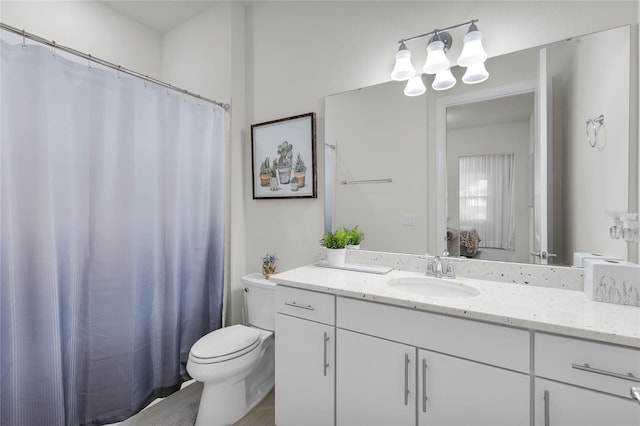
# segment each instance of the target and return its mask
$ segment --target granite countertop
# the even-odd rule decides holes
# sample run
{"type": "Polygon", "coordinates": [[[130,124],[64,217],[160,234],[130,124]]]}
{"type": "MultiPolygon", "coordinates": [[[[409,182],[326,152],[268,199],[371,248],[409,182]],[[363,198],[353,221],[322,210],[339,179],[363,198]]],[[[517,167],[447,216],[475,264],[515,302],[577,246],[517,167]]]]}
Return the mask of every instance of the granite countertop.
{"type": "Polygon", "coordinates": [[[530,330],[553,333],[640,348],[640,308],[592,301],[580,291],[543,287],[467,278],[456,278],[455,281],[477,289],[480,295],[466,298],[431,297],[408,292],[394,288],[386,284],[389,279],[408,277],[425,277],[422,273],[395,270],[383,275],[308,265],[273,275],[270,279],[278,284],[402,307],[518,327],[530,330]]]}

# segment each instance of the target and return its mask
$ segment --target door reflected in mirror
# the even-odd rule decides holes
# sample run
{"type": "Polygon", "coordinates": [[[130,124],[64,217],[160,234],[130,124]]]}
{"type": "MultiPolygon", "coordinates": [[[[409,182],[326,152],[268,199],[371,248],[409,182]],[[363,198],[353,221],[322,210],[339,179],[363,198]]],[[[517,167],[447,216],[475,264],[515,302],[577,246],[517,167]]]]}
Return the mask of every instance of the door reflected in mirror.
{"type": "Polygon", "coordinates": [[[478,102],[468,103],[447,108],[447,184],[449,217],[447,223],[448,250],[452,255],[487,260],[528,262],[532,246],[534,224],[532,187],[534,178],[531,163],[534,153],[534,119],[535,95],[532,91],[521,94],[478,102]],[[450,196],[458,193],[458,197],[450,196]]]}

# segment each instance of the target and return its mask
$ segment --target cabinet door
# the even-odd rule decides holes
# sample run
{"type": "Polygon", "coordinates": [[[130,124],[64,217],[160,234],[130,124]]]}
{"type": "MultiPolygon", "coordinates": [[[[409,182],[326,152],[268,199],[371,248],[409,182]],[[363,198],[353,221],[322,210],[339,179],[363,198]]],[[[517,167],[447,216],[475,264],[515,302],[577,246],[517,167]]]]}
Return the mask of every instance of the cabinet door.
{"type": "Polygon", "coordinates": [[[631,426],[640,425],[640,406],[629,398],[619,397],[569,385],[536,378],[535,383],[535,426],[631,426]]]}
{"type": "Polygon", "coordinates": [[[418,350],[418,424],[439,426],[454,425],[494,426],[501,425],[515,426],[519,425],[528,426],[530,422],[530,376],[434,352],[418,350]]]}
{"type": "Polygon", "coordinates": [[[336,357],[337,363],[336,396],[336,406],[337,426],[399,426],[416,424],[416,396],[415,392],[416,380],[416,347],[409,346],[353,332],[338,329],[336,357]]]}
{"type": "Polygon", "coordinates": [[[282,314],[276,314],[275,334],[276,338],[275,384],[276,424],[280,426],[290,426],[310,425],[327,426],[335,424],[335,405],[334,400],[335,390],[335,327],[282,314]]]}

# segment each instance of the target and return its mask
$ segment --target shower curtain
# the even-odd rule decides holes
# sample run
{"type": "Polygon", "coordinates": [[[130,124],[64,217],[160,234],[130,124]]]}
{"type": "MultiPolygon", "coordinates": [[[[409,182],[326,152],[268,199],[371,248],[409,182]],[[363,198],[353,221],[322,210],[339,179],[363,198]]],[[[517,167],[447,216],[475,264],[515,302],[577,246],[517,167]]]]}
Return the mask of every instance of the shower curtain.
{"type": "Polygon", "coordinates": [[[0,424],[22,426],[96,424],[115,422],[132,415],[153,399],[174,392],[188,376],[185,367],[191,345],[202,335],[221,326],[223,277],[225,176],[224,109],[113,71],[67,58],[44,46],[0,43],[0,355],[0,424]]]}

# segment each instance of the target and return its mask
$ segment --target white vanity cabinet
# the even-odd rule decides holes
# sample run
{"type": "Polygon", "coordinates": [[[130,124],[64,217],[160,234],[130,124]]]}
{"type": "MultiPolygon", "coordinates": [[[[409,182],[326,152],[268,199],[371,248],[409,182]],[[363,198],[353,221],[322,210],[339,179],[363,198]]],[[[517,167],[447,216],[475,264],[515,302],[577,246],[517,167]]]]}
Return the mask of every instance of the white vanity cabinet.
{"type": "Polygon", "coordinates": [[[540,333],[535,333],[535,390],[534,397],[536,426],[590,426],[623,426],[640,425],[640,406],[630,398],[630,387],[640,385],[640,350],[601,343],[540,333]]]}
{"type": "Polygon", "coordinates": [[[338,329],[336,358],[338,363],[338,373],[336,379],[336,425],[360,425],[375,426],[373,425],[416,426],[416,347],[345,330],[338,329]]]}
{"type": "Polygon", "coordinates": [[[337,297],[337,337],[336,422],[337,426],[378,425],[436,425],[440,426],[465,424],[478,425],[530,425],[530,337],[527,331],[374,303],[337,297]]]}
{"type": "Polygon", "coordinates": [[[420,350],[418,354],[418,425],[423,426],[431,425],[436,426],[444,425],[503,426],[530,425],[530,376],[430,351],[420,350]]]}
{"type": "Polygon", "coordinates": [[[275,371],[276,425],[281,426],[290,426],[309,425],[326,426],[335,424],[335,296],[326,294],[280,286],[276,286],[276,311],[275,334],[276,354],[275,371]]]}

